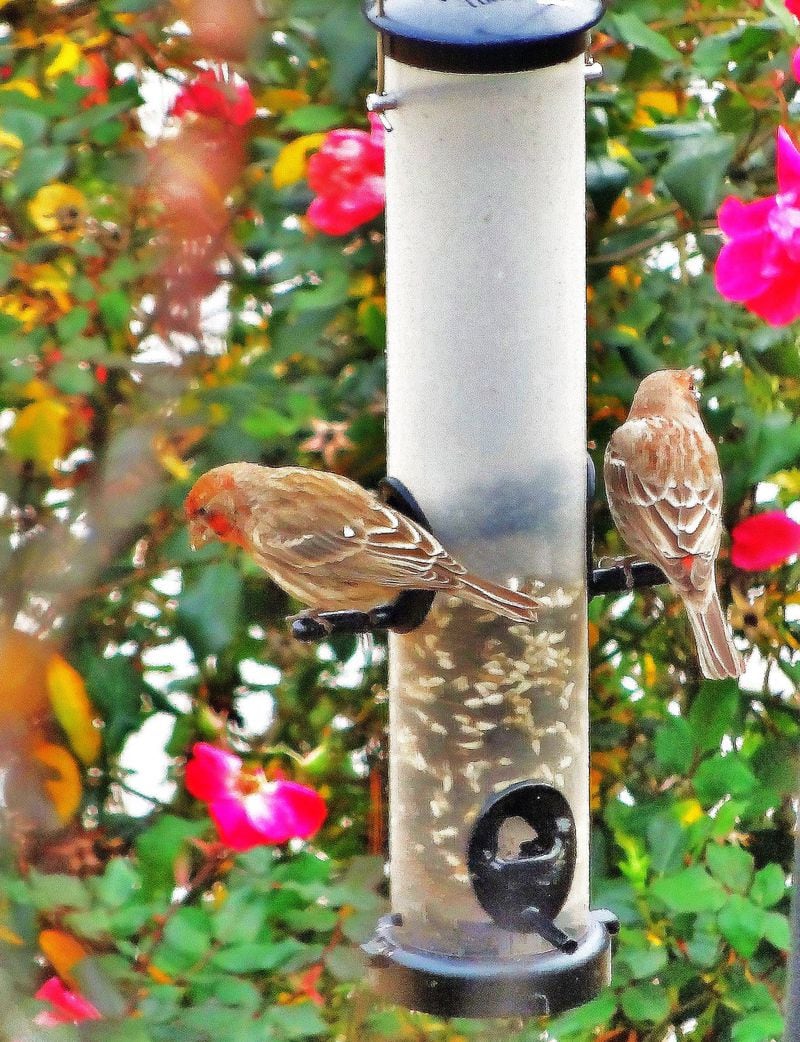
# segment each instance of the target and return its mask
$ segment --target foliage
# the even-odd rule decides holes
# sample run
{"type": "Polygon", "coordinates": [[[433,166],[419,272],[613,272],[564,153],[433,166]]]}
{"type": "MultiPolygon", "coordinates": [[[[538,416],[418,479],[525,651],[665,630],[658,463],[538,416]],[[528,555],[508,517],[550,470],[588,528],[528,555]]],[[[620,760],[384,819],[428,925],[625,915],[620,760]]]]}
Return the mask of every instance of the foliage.
{"type": "MultiPolygon", "coordinates": [[[[487,1038],[664,1042],[674,1024],[690,1042],[767,1042],[780,1034],[779,1000],[784,986],[793,791],[800,724],[796,565],[754,575],[720,562],[738,636],[753,660],[745,684],[700,682],[684,615],[663,590],[598,599],[591,604],[595,904],[611,907],[623,921],[612,990],[551,1024],[444,1022],[377,1005],[363,987],[358,949],[383,905],[384,657],[381,646],[363,663],[353,639],[337,638],[318,651],[293,643],[282,620],[291,606],[243,557],[218,545],[190,555],[180,505],[195,476],[232,458],[329,467],[370,485],[383,473],[384,300],[380,217],[342,237],[315,232],[304,216],[312,200],[305,165],[332,127],[366,127],[362,99],[373,83],[374,39],[354,0],[278,0],[263,19],[248,0],[0,1],[7,31],[0,39],[0,424],[1,716],[5,805],[0,892],[0,1036],[12,1039],[78,1038],[73,1026],[31,1028],[37,989],[55,974],[104,1016],[80,1026],[81,1037],[117,1042],[330,1038],[459,1040],[487,1038]],[[182,785],[184,761],[196,741],[220,744],[324,793],[330,814],[314,842],[232,855],[213,841],[212,823],[182,785]],[[258,114],[229,121],[197,99],[166,116],[200,59],[229,63],[250,87],[258,114]]],[[[794,328],[770,328],[716,294],[710,269],[721,244],[713,212],[726,193],[748,200],[773,194],[775,127],[796,128],[795,85],[787,73],[797,25],[779,0],[617,0],[592,41],[606,77],[588,90],[590,436],[598,462],[642,375],[667,365],[702,367],[704,419],[721,446],[728,527],[759,508],[787,509],[800,495],[800,357],[794,328]]],[[[600,494],[594,520],[598,552],[620,550],[600,494]]]]}

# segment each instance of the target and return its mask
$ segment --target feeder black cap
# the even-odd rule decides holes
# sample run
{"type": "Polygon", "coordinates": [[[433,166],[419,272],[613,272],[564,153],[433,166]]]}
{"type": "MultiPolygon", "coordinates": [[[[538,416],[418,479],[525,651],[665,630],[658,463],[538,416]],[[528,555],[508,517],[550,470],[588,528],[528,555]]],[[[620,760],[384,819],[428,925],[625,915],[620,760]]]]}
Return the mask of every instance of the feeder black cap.
{"type": "Polygon", "coordinates": [[[602,0],[366,0],[365,16],[382,35],[386,56],[408,65],[445,72],[466,73],[494,73],[523,71],[555,65],[570,60],[585,50],[588,30],[601,19],[604,8],[602,0]]]}

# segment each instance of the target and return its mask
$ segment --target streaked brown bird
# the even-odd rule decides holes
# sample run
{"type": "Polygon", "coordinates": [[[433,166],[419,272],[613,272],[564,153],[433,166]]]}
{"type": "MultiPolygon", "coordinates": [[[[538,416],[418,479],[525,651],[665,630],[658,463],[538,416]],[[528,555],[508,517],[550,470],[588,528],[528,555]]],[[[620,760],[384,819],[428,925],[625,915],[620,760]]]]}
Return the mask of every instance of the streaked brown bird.
{"type": "Polygon", "coordinates": [[[722,514],[723,485],[716,448],[704,428],[697,403],[697,391],[690,371],[668,370],[647,375],[636,391],[627,421],[613,433],[605,454],[604,475],[609,505],[616,526],[632,551],[661,568],[684,602],[694,634],[702,673],[711,680],[739,676],[745,667],[721,610],[715,579],[715,564],[723,531],[722,514]]]}
{"type": "Polygon", "coordinates": [[[440,590],[455,594],[478,607],[519,622],[534,622],[538,605],[532,597],[475,577],[449,555],[431,534],[353,481],[339,475],[296,467],[274,468],[243,462],[216,467],[200,477],[188,495],[185,503],[192,545],[197,548],[215,537],[246,549],[278,585],[318,613],[343,609],[367,611],[391,601],[403,590],[440,590]]]}

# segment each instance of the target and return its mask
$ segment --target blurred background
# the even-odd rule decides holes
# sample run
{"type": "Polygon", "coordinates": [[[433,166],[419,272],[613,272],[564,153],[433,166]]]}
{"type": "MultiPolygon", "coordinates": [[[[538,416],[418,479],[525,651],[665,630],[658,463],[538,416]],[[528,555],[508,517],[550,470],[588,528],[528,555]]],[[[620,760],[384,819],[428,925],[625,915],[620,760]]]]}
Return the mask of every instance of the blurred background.
{"type": "MultiPolygon", "coordinates": [[[[292,641],[283,618],[297,608],[242,555],[217,544],[191,554],[181,508],[186,492],[205,469],[234,459],[327,468],[372,486],[384,473],[384,286],[379,133],[365,121],[364,96],[374,87],[375,39],[355,0],[0,0],[0,1038],[262,1042],[273,1039],[614,1042],[768,1042],[781,1036],[800,707],[800,565],[800,357],[796,324],[774,325],[716,292],[712,267],[723,242],[715,214],[726,194],[749,201],[775,193],[775,128],[800,128],[791,63],[799,24],[780,0],[617,0],[592,39],[605,79],[588,86],[589,435],[596,464],[644,374],[663,367],[698,367],[705,424],[720,444],[729,531],[755,514],[735,568],[723,547],[720,584],[748,668],[742,683],[701,681],[684,612],[664,588],[594,599],[590,608],[594,900],[622,920],[613,987],[589,1005],[552,1022],[441,1021],[378,1004],[363,985],[362,942],[385,906],[386,736],[385,647],[342,636],[311,648],[292,641]],[[286,775],[317,790],[328,803],[328,820],[312,841],[257,845],[237,857],[218,843],[205,807],[185,790],[182,771],[195,742],[223,745],[274,780],[286,775]],[[354,130],[352,156],[342,158],[329,131],[354,130]]],[[[621,553],[600,488],[594,512],[597,555],[621,553]]]]}

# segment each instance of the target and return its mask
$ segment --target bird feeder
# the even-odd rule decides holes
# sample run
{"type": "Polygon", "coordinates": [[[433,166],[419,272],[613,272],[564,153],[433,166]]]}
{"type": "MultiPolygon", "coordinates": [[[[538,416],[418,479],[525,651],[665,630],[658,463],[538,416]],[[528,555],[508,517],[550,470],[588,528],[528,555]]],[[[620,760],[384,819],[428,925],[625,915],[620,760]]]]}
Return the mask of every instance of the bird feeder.
{"type": "Polygon", "coordinates": [[[390,865],[392,910],[368,945],[373,987],[390,1000],[439,1015],[488,1016],[555,1013],[592,999],[609,980],[612,916],[589,908],[589,781],[587,628],[584,100],[587,32],[603,12],[595,0],[372,0],[366,15],[379,32],[379,93],[370,104],[392,128],[386,137],[387,239],[388,470],[412,492],[437,537],[471,572],[536,595],[542,605],[536,624],[516,624],[439,594],[421,626],[390,636],[390,865]]]}

